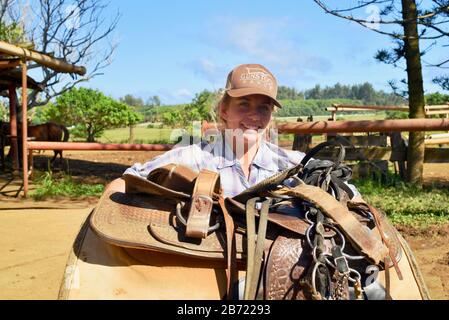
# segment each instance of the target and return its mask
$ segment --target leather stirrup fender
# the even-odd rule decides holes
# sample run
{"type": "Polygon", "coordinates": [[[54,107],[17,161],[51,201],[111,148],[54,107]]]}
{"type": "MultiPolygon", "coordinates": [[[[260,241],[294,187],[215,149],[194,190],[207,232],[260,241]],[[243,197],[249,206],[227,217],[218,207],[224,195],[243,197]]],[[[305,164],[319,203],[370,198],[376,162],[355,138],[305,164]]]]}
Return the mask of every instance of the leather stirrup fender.
{"type": "Polygon", "coordinates": [[[219,174],[215,172],[207,170],[201,170],[196,179],[192,197],[191,205],[189,210],[186,228],[186,236],[196,238],[206,238],[209,228],[211,214],[213,207],[213,195],[215,190],[219,190],[220,186],[219,174]]]}

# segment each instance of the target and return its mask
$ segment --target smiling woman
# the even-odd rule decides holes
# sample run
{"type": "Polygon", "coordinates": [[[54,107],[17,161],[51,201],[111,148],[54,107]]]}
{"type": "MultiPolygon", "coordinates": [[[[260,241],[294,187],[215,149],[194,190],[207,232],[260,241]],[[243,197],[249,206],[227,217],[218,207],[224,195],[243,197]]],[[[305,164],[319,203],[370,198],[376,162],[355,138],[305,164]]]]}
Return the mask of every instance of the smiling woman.
{"type": "Polygon", "coordinates": [[[212,144],[205,141],[200,143],[176,148],[155,159],[144,164],[137,163],[124,172],[146,177],[150,171],[170,163],[186,165],[195,171],[206,169],[220,173],[222,190],[226,196],[232,197],[268,177],[278,172],[298,164],[304,156],[302,152],[284,150],[265,140],[265,134],[271,121],[274,106],[282,106],[276,99],[277,91],[277,81],[271,72],[263,66],[258,64],[246,64],[235,67],[228,75],[224,94],[218,104],[218,117],[224,130],[212,144]]]}
{"type": "Polygon", "coordinates": [[[277,81],[273,74],[266,68],[259,64],[244,64],[236,67],[228,74],[224,93],[218,104],[218,120],[221,124],[222,131],[211,144],[206,139],[196,144],[179,146],[164,154],[144,164],[137,163],[127,169],[125,173],[141,176],[146,178],[152,170],[170,164],[180,164],[198,172],[204,169],[219,173],[221,185],[225,197],[233,197],[270,176],[299,164],[305,155],[301,152],[283,149],[266,139],[275,107],[282,107],[277,98],[277,81]]]}

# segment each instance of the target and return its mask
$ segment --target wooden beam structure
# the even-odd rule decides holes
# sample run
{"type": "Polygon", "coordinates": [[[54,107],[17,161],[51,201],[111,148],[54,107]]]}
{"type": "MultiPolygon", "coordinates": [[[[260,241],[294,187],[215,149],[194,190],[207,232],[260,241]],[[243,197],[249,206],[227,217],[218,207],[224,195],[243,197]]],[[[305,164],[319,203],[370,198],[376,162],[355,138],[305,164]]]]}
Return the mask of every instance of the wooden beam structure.
{"type": "Polygon", "coordinates": [[[22,81],[22,125],[22,142],[22,161],[23,175],[24,195],[26,196],[28,192],[28,180],[29,176],[28,167],[28,136],[27,109],[28,101],[27,93],[28,89],[27,88],[27,67],[26,60],[21,61],[22,81]]]}
{"type": "MultiPolygon", "coordinates": [[[[332,118],[334,122],[336,119],[336,113],[340,111],[340,112],[347,111],[397,111],[408,112],[409,110],[408,106],[388,106],[357,105],[333,104],[331,107],[327,107],[325,111],[331,112],[332,118]]],[[[430,115],[449,114],[449,104],[444,104],[442,105],[428,105],[424,107],[426,115],[430,115]]]]}
{"type": "MultiPolygon", "coordinates": [[[[0,54],[11,56],[13,59],[4,59],[0,60],[0,68],[6,76],[2,76],[3,84],[0,82],[0,87],[3,85],[9,90],[10,104],[10,119],[11,137],[12,143],[11,147],[18,153],[15,141],[17,142],[17,120],[15,104],[16,87],[19,87],[17,79],[14,78],[14,71],[20,66],[20,82],[22,89],[22,171],[24,192],[24,196],[27,197],[29,172],[28,167],[28,133],[27,112],[28,88],[36,85],[35,89],[42,90],[38,84],[34,84],[31,78],[27,77],[27,61],[31,60],[42,66],[50,68],[58,72],[77,74],[83,76],[86,72],[86,68],[74,65],[62,60],[31,50],[13,45],[4,41],[0,41],[0,54]],[[14,99],[10,98],[14,95],[14,99]],[[13,74],[6,74],[11,72],[13,74]]],[[[13,173],[15,164],[16,160],[13,161],[13,173]]],[[[16,155],[13,155],[15,159],[17,159],[16,155]]]]}
{"type": "Polygon", "coordinates": [[[370,120],[348,121],[327,121],[305,122],[291,122],[278,123],[277,126],[279,133],[345,133],[358,132],[384,132],[413,131],[432,131],[449,130],[449,119],[400,119],[396,120],[370,120]]]}
{"type": "Polygon", "coordinates": [[[371,105],[356,105],[336,104],[332,104],[332,107],[327,108],[327,111],[366,111],[368,110],[383,111],[387,110],[392,111],[409,111],[409,107],[407,106],[383,105],[385,106],[371,105]]]}
{"type": "Polygon", "coordinates": [[[442,115],[446,114],[445,115],[449,114],[449,108],[446,110],[430,110],[425,112],[427,116],[428,115],[442,115]]]}
{"type": "Polygon", "coordinates": [[[34,51],[19,47],[3,41],[0,41],[0,52],[7,54],[11,56],[19,57],[27,60],[31,60],[36,62],[41,65],[52,69],[56,71],[67,73],[75,73],[81,75],[85,75],[86,71],[85,67],[76,66],[69,63],[61,59],[59,59],[34,51]]]}
{"type": "MultiPolygon", "coordinates": [[[[432,139],[425,139],[425,144],[428,145],[443,145],[448,144],[449,146],[449,138],[436,138],[432,139]]],[[[449,162],[449,157],[448,160],[449,162]]]]}
{"type": "MultiPolygon", "coordinates": [[[[345,161],[370,161],[377,160],[400,161],[406,161],[407,157],[406,152],[396,152],[390,147],[345,147],[345,161]]],[[[426,148],[424,160],[425,163],[447,163],[449,158],[449,148],[426,148]]],[[[335,152],[327,149],[320,151],[317,157],[320,159],[328,159],[330,160],[335,159],[335,152]]]]}
{"type": "Polygon", "coordinates": [[[20,65],[20,59],[7,59],[5,60],[0,60],[0,69],[9,69],[14,68],[20,65]]]}
{"type": "Polygon", "coordinates": [[[17,116],[17,102],[18,104],[15,85],[10,84],[8,89],[9,97],[9,101],[10,123],[10,134],[11,146],[12,166],[13,172],[19,170],[19,164],[18,143],[18,139],[17,116]]]}
{"type": "Polygon", "coordinates": [[[167,151],[172,149],[174,145],[170,144],[111,144],[95,143],[73,142],[55,142],[33,141],[28,141],[28,149],[31,150],[101,150],[105,151],[109,150],[120,151],[167,151]]]}

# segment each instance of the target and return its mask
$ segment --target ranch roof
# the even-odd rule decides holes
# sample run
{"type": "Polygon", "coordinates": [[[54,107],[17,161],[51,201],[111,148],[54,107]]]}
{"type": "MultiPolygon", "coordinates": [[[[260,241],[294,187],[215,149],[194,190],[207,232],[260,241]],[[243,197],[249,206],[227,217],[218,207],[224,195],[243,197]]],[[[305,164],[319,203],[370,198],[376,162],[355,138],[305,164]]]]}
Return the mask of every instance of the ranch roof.
{"type": "MultiPolygon", "coordinates": [[[[0,69],[0,91],[7,90],[9,85],[12,84],[16,87],[20,87],[22,84],[22,78],[21,71],[16,68],[14,69],[0,69]]],[[[29,76],[27,76],[27,84],[28,88],[40,91],[44,89],[43,85],[42,85],[29,76]]],[[[0,66],[4,60],[0,60],[0,66]]]]}

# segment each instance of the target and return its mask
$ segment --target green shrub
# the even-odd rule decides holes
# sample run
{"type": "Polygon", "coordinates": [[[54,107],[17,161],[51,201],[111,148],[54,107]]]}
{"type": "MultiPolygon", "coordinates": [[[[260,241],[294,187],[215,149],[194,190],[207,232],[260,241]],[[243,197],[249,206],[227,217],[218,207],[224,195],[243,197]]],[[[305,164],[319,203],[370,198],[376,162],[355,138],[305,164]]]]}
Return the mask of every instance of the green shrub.
{"type": "Polygon", "coordinates": [[[163,127],[163,123],[149,123],[146,127],[146,128],[153,129],[159,129],[163,127]]]}
{"type": "Polygon", "coordinates": [[[36,200],[43,200],[46,198],[54,196],[66,196],[70,197],[91,196],[95,196],[99,197],[103,193],[104,187],[102,184],[96,184],[92,185],[79,183],[74,181],[70,175],[64,175],[61,179],[56,179],[50,171],[44,173],[41,177],[37,179],[37,189],[30,193],[31,197],[36,200]]]}

